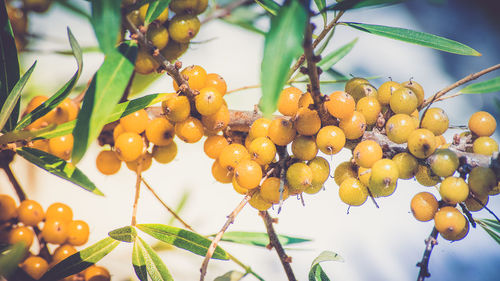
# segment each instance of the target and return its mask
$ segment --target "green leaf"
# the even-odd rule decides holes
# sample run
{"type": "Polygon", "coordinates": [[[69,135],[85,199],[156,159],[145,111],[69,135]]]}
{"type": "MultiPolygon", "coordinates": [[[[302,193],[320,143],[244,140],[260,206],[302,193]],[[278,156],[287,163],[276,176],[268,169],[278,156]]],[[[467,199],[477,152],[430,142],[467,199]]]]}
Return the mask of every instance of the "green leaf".
{"type": "Polygon", "coordinates": [[[326,10],[344,10],[353,9],[371,6],[381,5],[385,6],[395,4],[397,4],[406,1],[404,0],[345,0],[332,5],[331,5],[326,8],[326,10]]]}
{"type": "Polygon", "coordinates": [[[329,251],[324,251],[317,257],[316,257],[312,263],[311,268],[309,272],[309,281],[329,281],[329,279],[326,274],[323,270],[320,265],[321,262],[328,261],[333,261],[344,262],[344,260],[341,256],[336,253],[329,251]]]}
{"type": "Polygon", "coordinates": [[[137,239],[134,243],[138,245],[137,248],[138,251],[143,258],[145,263],[146,269],[149,275],[153,281],[162,281],[173,280],[173,279],[164,263],[160,258],[148,244],[137,235],[137,239]]]}
{"type": "MultiPolygon", "coordinates": [[[[233,231],[229,232],[225,232],[221,240],[222,241],[232,242],[242,244],[258,246],[265,247],[269,244],[269,238],[267,233],[257,232],[246,232],[233,231]]],[[[313,241],[310,239],[301,238],[282,235],[278,235],[279,240],[283,246],[288,245],[301,243],[313,241]]]]}
{"type": "Polygon", "coordinates": [[[22,91],[24,87],[32,73],[35,67],[37,62],[35,61],[31,67],[27,71],[16,84],[10,93],[2,107],[0,111],[0,129],[2,129],[10,117],[12,112],[15,108],[19,100],[22,91]]]}
{"type": "Polygon", "coordinates": [[[271,22],[271,27],[265,38],[264,54],[261,66],[261,73],[262,97],[259,105],[262,112],[269,117],[276,109],[280,93],[286,82],[289,69],[293,59],[302,52],[302,46],[303,36],[307,21],[307,10],[300,4],[298,0],[292,0],[290,4],[282,7],[279,12],[278,16],[273,18],[271,22]]]}
{"type": "Polygon", "coordinates": [[[57,264],[44,274],[41,279],[43,281],[51,281],[60,279],[79,272],[91,266],[96,263],[118,246],[121,243],[109,237],[107,237],[94,244],[70,256],[57,264]]]}
{"type": "Polygon", "coordinates": [[[451,53],[462,55],[481,56],[480,53],[470,47],[456,41],[431,34],[407,29],[395,27],[349,22],[343,22],[342,24],[368,33],[402,41],[427,47],[451,53]]]}
{"type": "Polygon", "coordinates": [[[153,21],[166,9],[167,9],[169,4],[170,4],[171,0],[159,0],[149,4],[147,12],[144,20],[144,24],[147,26],[148,25],[153,21]]]}
{"type": "Polygon", "coordinates": [[[10,245],[0,251],[0,277],[7,277],[14,272],[18,265],[24,258],[26,253],[25,245],[23,242],[19,242],[13,245],[10,245]]]}
{"type": "Polygon", "coordinates": [[[467,86],[460,90],[461,93],[468,94],[479,94],[496,92],[500,91],[500,77],[497,77],[486,81],[474,83],[467,86]]]}
{"type": "Polygon", "coordinates": [[[477,219],[476,221],[499,245],[500,243],[500,225],[495,221],[487,219],[477,219]]]}
{"type": "Polygon", "coordinates": [[[280,5],[274,1],[272,0],[255,0],[256,4],[257,3],[267,11],[270,13],[274,16],[275,16],[278,14],[280,7],[280,5]]]}
{"type": "Polygon", "coordinates": [[[82,171],[77,168],[71,163],[69,163],[64,160],[40,150],[32,148],[27,147],[23,147],[16,150],[17,153],[28,161],[41,168],[59,177],[69,181],[85,189],[86,190],[98,195],[104,195],[88,178],[82,171]]]}
{"type": "Polygon", "coordinates": [[[497,220],[487,219],[480,219],[484,224],[496,232],[500,234],[500,224],[497,220]]]}
{"type": "Polygon", "coordinates": [[[357,42],[358,38],[355,38],[355,39],[336,50],[325,56],[318,64],[319,67],[324,71],[328,70],[329,69],[349,53],[357,42]]]}
{"type": "Polygon", "coordinates": [[[77,70],[70,80],[66,83],[53,95],[50,98],[21,119],[15,127],[16,131],[22,129],[41,117],[45,115],[50,111],[59,105],[69,94],[76,84],[80,76],[83,67],[82,52],[80,47],[78,43],[72,33],[69,27],[67,30],[69,42],[74,56],[77,63],[77,70]]]}
{"type": "Polygon", "coordinates": [[[315,3],[323,18],[324,23],[325,27],[327,23],[327,14],[325,9],[326,5],[326,0],[314,0],[315,3]]]}
{"type": "Polygon", "coordinates": [[[132,226],[124,226],[126,227],[119,228],[109,232],[108,235],[112,238],[119,241],[126,242],[134,242],[137,233],[136,229],[132,226]]]}
{"type": "MultiPolygon", "coordinates": [[[[2,108],[12,90],[19,79],[20,75],[19,65],[16,46],[12,28],[6,10],[6,2],[4,1],[0,6],[0,108],[2,108]]],[[[20,103],[19,100],[14,107],[5,125],[6,131],[10,131],[15,125],[18,119],[20,103]]]]}
{"type": "Polygon", "coordinates": [[[225,22],[262,35],[265,35],[266,33],[255,25],[255,23],[260,17],[264,15],[263,13],[257,11],[250,6],[242,6],[233,10],[230,14],[226,16],[221,18],[225,22]]]}
{"type": "Polygon", "coordinates": [[[235,270],[225,273],[225,274],[214,279],[214,281],[237,281],[242,280],[245,275],[244,273],[237,271],[233,271],[235,270]]]}
{"type": "Polygon", "coordinates": [[[309,281],[330,281],[329,277],[326,274],[323,270],[320,264],[315,264],[311,269],[309,273],[309,281]]]}
{"type": "Polygon", "coordinates": [[[108,54],[114,52],[121,24],[121,0],[92,0],[92,5],[91,9],[92,13],[91,22],[102,52],[107,55],[108,54]]]}
{"type": "MultiPolygon", "coordinates": [[[[159,224],[141,224],[136,226],[142,231],[161,241],[189,251],[202,256],[205,256],[211,243],[211,240],[190,231],[175,227],[159,224]]],[[[217,245],[212,258],[226,260],[228,259],[228,254],[221,248],[217,245]]]]}
{"type": "Polygon", "coordinates": [[[58,3],[62,7],[75,14],[78,15],[82,16],[88,20],[92,19],[91,18],[91,16],[85,10],[82,6],[77,4],[73,2],[70,2],[66,0],[57,0],[54,2],[58,3]]]}
{"type": "Polygon", "coordinates": [[[107,122],[108,116],[112,113],[115,106],[119,101],[127,85],[133,71],[135,60],[137,53],[137,45],[130,41],[120,44],[119,52],[111,52],[107,54],[103,63],[93,78],[85,95],[82,106],[73,133],[75,141],[72,156],[72,160],[75,164],[79,162],[92,142],[98,137],[102,128],[107,122]]]}
{"type": "Polygon", "coordinates": [[[132,256],[132,262],[134,270],[138,278],[142,281],[146,281],[148,280],[145,260],[141,246],[141,242],[138,239],[138,237],[135,237],[134,242],[132,256]]]}

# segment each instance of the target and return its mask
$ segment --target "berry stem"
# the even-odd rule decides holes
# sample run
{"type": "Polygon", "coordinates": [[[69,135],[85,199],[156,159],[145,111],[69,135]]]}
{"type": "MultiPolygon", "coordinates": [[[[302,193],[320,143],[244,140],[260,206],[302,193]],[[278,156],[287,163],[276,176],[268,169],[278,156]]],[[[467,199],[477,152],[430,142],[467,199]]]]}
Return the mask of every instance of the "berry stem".
{"type": "Polygon", "coordinates": [[[430,277],[429,267],[428,269],[431,253],[434,247],[437,243],[437,237],[438,233],[439,233],[435,227],[433,227],[432,231],[428,238],[425,241],[425,245],[426,245],[425,249],[424,254],[421,261],[417,263],[417,267],[420,267],[419,275],[418,276],[417,281],[423,281],[426,277],[430,277]]]}
{"type": "Polygon", "coordinates": [[[135,187],[136,192],[135,193],[135,197],[133,206],[133,210],[131,224],[133,226],[137,225],[136,224],[136,219],[138,207],[138,203],[140,195],[140,190],[142,175],[141,177],[142,167],[142,156],[138,162],[138,163],[136,171],[137,176],[136,179],[136,183],[135,187]]]}

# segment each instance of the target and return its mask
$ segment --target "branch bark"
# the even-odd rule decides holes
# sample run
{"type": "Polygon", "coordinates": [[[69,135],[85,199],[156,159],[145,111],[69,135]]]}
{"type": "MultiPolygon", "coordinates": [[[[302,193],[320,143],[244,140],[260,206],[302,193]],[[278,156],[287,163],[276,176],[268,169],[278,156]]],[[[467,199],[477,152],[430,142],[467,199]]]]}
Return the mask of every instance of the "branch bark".
{"type": "Polygon", "coordinates": [[[426,245],[424,253],[422,259],[418,264],[417,262],[417,267],[420,267],[419,275],[418,276],[417,281],[423,281],[425,278],[430,277],[429,267],[428,269],[431,254],[434,247],[437,243],[437,238],[438,232],[435,226],[432,230],[431,234],[429,236],[425,241],[425,245],[426,245]]]}

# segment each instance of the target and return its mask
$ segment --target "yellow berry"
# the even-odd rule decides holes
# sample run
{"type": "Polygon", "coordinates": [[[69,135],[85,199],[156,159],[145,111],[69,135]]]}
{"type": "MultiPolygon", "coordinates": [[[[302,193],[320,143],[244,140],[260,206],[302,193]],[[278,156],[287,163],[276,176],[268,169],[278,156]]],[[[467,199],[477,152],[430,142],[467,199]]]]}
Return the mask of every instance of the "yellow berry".
{"type": "Polygon", "coordinates": [[[419,84],[416,82],[412,80],[410,80],[402,83],[400,84],[403,86],[410,89],[416,94],[418,101],[418,106],[421,106],[424,101],[424,96],[425,98],[423,87],[419,84]]]}
{"type": "Polygon", "coordinates": [[[422,222],[429,221],[433,219],[435,214],[438,210],[438,202],[434,195],[428,192],[420,192],[413,197],[410,204],[412,214],[417,220],[422,222]]]}
{"type": "Polygon", "coordinates": [[[312,185],[313,174],[311,168],[307,165],[303,163],[298,162],[293,164],[289,166],[286,172],[286,178],[289,188],[289,192],[291,195],[298,194],[302,192],[306,189],[312,185]]]}
{"type": "MultiPolygon", "coordinates": [[[[141,6],[139,10],[140,14],[140,18],[142,22],[144,22],[149,5],[150,4],[143,4],[145,5],[141,6]]],[[[168,17],[168,8],[167,8],[157,17],[156,21],[160,22],[158,23],[163,23],[167,21],[168,17]]]]}
{"type": "Polygon", "coordinates": [[[459,160],[456,154],[452,151],[448,149],[438,149],[429,159],[431,169],[434,174],[441,177],[447,177],[452,175],[459,166],[459,160]]]}
{"type": "Polygon", "coordinates": [[[138,73],[145,75],[149,74],[153,72],[160,66],[158,62],[153,58],[149,52],[144,49],[140,48],[138,52],[136,57],[135,66],[134,70],[138,73]]]}
{"type": "Polygon", "coordinates": [[[321,127],[321,121],[317,111],[306,108],[299,108],[294,120],[296,129],[299,134],[309,136],[315,135],[321,127]]]}
{"type": "Polygon", "coordinates": [[[468,177],[468,182],[470,190],[475,194],[479,196],[483,196],[487,194],[497,185],[495,173],[490,168],[482,167],[478,166],[478,167],[473,168],[468,177]]]}
{"type": "Polygon", "coordinates": [[[60,158],[65,160],[69,160],[71,155],[72,149],[73,149],[74,139],[72,134],[56,137],[49,139],[49,152],[54,155],[60,158]]]}
{"type": "Polygon", "coordinates": [[[162,102],[162,108],[164,113],[168,120],[172,122],[180,122],[185,120],[190,116],[191,107],[187,96],[175,95],[162,102]]]}
{"type": "Polygon", "coordinates": [[[173,140],[175,133],[174,126],[171,122],[164,118],[159,117],[154,119],[148,123],[145,129],[145,133],[148,140],[152,143],[156,145],[161,146],[167,145],[173,142],[173,140]]]}
{"type": "Polygon", "coordinates": [[[195,98],[195,105],[198,112],[203,115],[210,115],[214,114],[219,110],[223,103],[222,95],[219,91],[212,87],[206,87],[201,89],[199,93],[195,98]]]}
{"type": "Polygon", "coordinates": [[[248,189],[252,189],[258,186],[262,178],[262,169],[260,165],[256,162],[247,158],[246,160],[243,160],[237,164],[234,170],[234,175],[238,184],[242,187],[248,189]]]}
{"type": "Polygon", "coordinates": [[[394,81],[385,81],[378,89],[378,101],[379,101],[381,105],[389,105],[391,97],[393,92],[402,87],[402,85],[394,81]]]}
{"type": "Polygon", "coordinates": [[[298,105],[299,101],[299,100],[302,95],[303,94],[301,90],[295,87],[290,87],[283,89],[280,95],[278,102],[278,111],[282,114],[286,116],[295,116],[299,107],[298,105]]]}
{"type": "Polygon", "coordinates": [[[381,106],[377,98],[373,97],[363,97],[357,102],[356,107],[356,111],[360,112],[364,116],[366,121],[368,125],[372,125],[375,124],[381,112],[381,106]]]}
{"type": "Polygon", "coordinates": [[[207,74],[206,84],[205,87],[210,87],[214,88],[223,96],[226,94],[227,90],[227,85],[223,77],[215,73],[211,73],[207,74]]]}
{"type": "Polygon", "coordinates": [[[395,90],[392,94],[390,100],[390,107],[393,112],[397,114],[399,113],[404,114],[410,114],[416,110],[418,103],[418,99],[414,92],[407,88],[403,87],[395,90]]]}
{"type": "Polygon", "coordinates": [[[366,121],[364,117],[360,112],[354,111],[352,115],[351,116],[341,120],[339,126],[343,131],[347,139],[352,140],[360,138],[364,133],[367,125],[366,121]]]}
{"type": "Polygon", "coordinates": [[[330,166],[327,160],[322,157],[318,156],[308,162],[307,164],[311,169],[313,173],[312,183],[311,187],[305,190],[305,192],[311,194],[311,188],[313,189],[319,186],[322,187],[323,185],[329,177],[330,175],[330,166]]]}
{"type": "Polygon", "coordinates": [[[426,129],[417,129],[410,133],[408,137],[408,149],[415,157],[420,158],[426,158],[433,154],[437,147],[436,143],[435,136],[432,132],[426,129]]]}
{"type": "Polygon", "coordinates": [[[337,185],[340,186],[343,181],[349,178],[355,178],[357,177],[357,173],[354,169],[353,165],[350,161],[346,161],[341,163],[335,168],[334,175],[334,180],[337,185]]]}
{"type": "Polygon", "coordinates": [[[432,174],[431,170],[428,166],[422,165],[418,165],[418,170],[416,174],[415,173],[415,178],[419,184],[420,184],[424,186],[434,186],[441,182],[440,177],[433,174],[432,174]]]}
{"type": "Polygon", "coordinates": [[[346,137],[343,130],[336,126],[326,126],[321,128],[318,133],[316,137],[316,142],[318,147],[322,152],[326,154],[331,155],[338,153],[344,146],[346,141],[346,137]]]}
{"type": "Polygon", "coordinates": [[[196,36],[200,28],[200,22],[196,15],[182,14],[176,14],[170,21],[168,31],[169,34],[172,39],[178,42],[184,43],[188,42],[196,36]]]}
{"type": "Polygon", "coordinates": [[[167,30],[164,26],[157,24],[150,24],[148,28],[146,35],[147,39],[152,42],[152,43],[156,48],[161,49],[165,48],[167,46],[169,39],[169,35],[167,30]]]}
{"type": "Polygon", "coordinates": [[[448,117],[446,113],[443,109],[439,108],[429,108],[425,113],[422,118],[421,127],[429,130],[435,134],[433,135],[442,135],[447,130],[449,125],[449,121],[448,117]]]}
{"type": "Polygon", "coordinates": [[[478,137],[473,143],[473,152],[479,154],[490,156],[495,152],[499,151],[499,147],[498,144],[495,140],[490,137],[478,137]]]}
{"type": "Polygon", "coordinates": [[[366,187],[358,180],[354,178],[348,178],[341,183],[339,190],[339,196],[341,201],[351,206],[359,206],[363,204],[366,200],[368,196],[368,192],[366,187]]]}
{"type": "Polygon", "coordinates": [[[386,130],[387,137],[392,141],[396,143],[401,144],[407,142],[409,136],[416,128],[414,123],[412,119],[409,115],[403,114],[397,114],[390,117],[385,126],[386,130]]]}
{"type": "Polygon", "coordinates": [[[462,178],[458,177],[446,177],[442,182],[439,189],[440,194],[442,199],[448,203],[452,204],[456,204],[465,201],[469,194],[469,188],[466,182],[462,178]]]}
{"type": "Polygon", "coordinates": [[[260,211],[264,211],[268,209],[272,206],[272,203],[268,202],[267,200],[263,199],[259,192],[255,192],[252,196],[248,202],[251,206],[260,211]]]}
{"type": "Polygon", "coordinates": [[[467,222],[465,218],[455,207],[445,206],[435,213],[434,220],[436,229],[438,230],[441,235],[456,236],[461,233],[465,226],[467,222]]]}
{"type": "Polygon", "coordinates": [[[194,143],[200,140],[203,136],[204,132],[203,125],[199,119],[190,116],[186,120],[179,122],[175,124],[175,132],[178,137],[182,140],[187,143],[194,143]]]}
{"type": "Polygon", "coordinates": [[[296,137],[292,143],[292,152],[294,156],[295,157],[303,161],[306,161],[311,160],[316,157],[318,150],[318,148],[316,142],[314,138],[309,136],[303,136],[301,135],[296,137]]]}
{"type": "Polygon", "coordinates": [[[280,146],[284,146],[293,141],[296,135],[296,129],[291,121],[284,118],[278,118],[273,120],[269,126],[268,136],[275,144],[280,146]]]}
{"type": "Polygon", "coordinates": [[[156,162],[163,164],[166,164],[170,162],[176,157],[177,153],[177,146],[175,142],[172,142],[171,144],[164,146],[154,146],[153,148],[152,155],[156,162]]]}
{"type": "Polygon", "coordinates": [[[388,159],[381,159],[374,163],[371,168],[371,172],[369,188],[372,193],[373,197],[380,197],[387,196],[391,195],[394,191],[396,187],[397,183],[397,179],[399,178],[399,173],[398,169],[396,165],[392,160],[388,159]]]}
{"type": "Polygon", "coordinates": [[[470,117],[468,124],[470,130],[475,134],[481,137],[484,136],[491,136],[494,132],[496,128],[496,121],[494,117],[490,114],[484,111],[480,111],[475,113],[470,117]]]}
{"type": "Polygon", "coordinates": [[[267,137],[270,124],[271,124],[271,120],[270,120],[266,118],[260,118],[256,120],[255,120],[250,127],[249,131],[249,135],[251,135],[255,138],[262,137],[267,137]]]}
{"type": "Polygon", "coordinates": [[[392,159],[398,168],[399,174],[399,178],[404,179],[410,179],[412,178],[417,174],[419,165],[418,166],[418,162],[415,157],[414,157],[410,154],[406,152],[402,152],[395,155],[392,159]]]}
{"type": "Polygon", "coordinates": [[[153,155],[148,152],[144,152],[140,157],[133,161],[127,162],[126,163],[127,168],[133,172],[137,172],[138,167],[140,162],[141,164],[141,172],[143,172],[147,170],[151,167],[152,163],[152,161],[153,155]]]}
{"type": "MultiPolygon", "coordinates": [[[[281,183],[279,178],[275,177],[267,177],[263,182],[260,189],[260,196],[265,200],[273,204],[276,204],[280,202],[280,185],[281,183]]],[[[289,197],[288,190],[288,186],[284,184],[283,187],[283,200],[285,200],[289,197]]]]}
{"type": "Polygon", "coordinates": [[[221,166],[226,169],[234,169],[238,164],[244,160],[251,159],[250,155],[247,150],[243,145],[237,143],[233,143],[223,148],[218,158],[218,160],[221,166]]]}
{"type": "Polygon", "coordinates": [[[382,158],[383,154],[382,149],[378,143],[372,140],[366,140],[357,144],[353,152],[353,157],[356,163],[360,166],[366,168],[370,168],[374,163],[382,158]]]}
{"type": "Polygon", "coordinates": [[[266,137],[259,137],[252,140],[248,148],[248,151],[252,159],[252,160],[256,161],[259,165],[264,166],[271,163],[275,159],[276,153],[276,147],[274,143],[270,139],[266,137]]]}
{"type": "Polygon", "coordinates": [[[230,116],[229,111],[227,105],[223,104],[220,108],[215,114],[207,116],[202,116],[202,122],[206,129],[210,130],[211,131],[220,131],[224,129],[228,126],[230,120],[230,116]]]}

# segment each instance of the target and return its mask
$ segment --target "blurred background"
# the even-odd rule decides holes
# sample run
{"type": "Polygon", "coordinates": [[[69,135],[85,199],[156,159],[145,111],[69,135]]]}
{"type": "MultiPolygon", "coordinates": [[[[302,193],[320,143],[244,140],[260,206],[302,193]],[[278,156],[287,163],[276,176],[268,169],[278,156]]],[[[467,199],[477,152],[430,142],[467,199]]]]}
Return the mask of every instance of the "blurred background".
{"type": "MultiPolygon", "coordinates": [[[[433,228],[432,222],[424,223],[416,221],[410,212],[409,203],[414,194],[425,190],[438,195],[437,188],[422,187],[414,181],[399,180],[396,192],[392,196],[378,199],[379,210],[368,200],[363,206],[351,208],[347,214],[347,206],[338,198],[338,187],[333,180],[328,180],[324,191],[304,197],[305,206],[293,198],[287,200],[281,213],[271,210],[271,214],[279,219],[276,229],[279,234],[308,238],[314,241],[288,248],[287,252],[293,259],[292,265],[298,280],[306,280],[312,260],[324,250],[334,251],[342,256],[346,262],[329,262],[321,264],[332,280],[415,280],[418,274],[416,264],[422,257],[425,239],[433,228]]],[[[347,75],[381,77],[371,82],[377,87],[390,78],[400,83],[412,78],[424,87],[427,97],[467,75],[500,62],[500,7],[498,1],[430,0],[410,0],[402,4],[376,9],[366,8],[347,12],[341,20],[401,27],[436,34],[468,45],[482,53],[482,57],[464,57],[371,35],[341,26],[336,29],[334,37],[324,52],[328,53],[358,37],[358,42],[350,53],[334,67],[338,72],[347,75]]],[[[39,201],[45,208],[53,202],[63,202],[72,206],[75,218],[85,220],[91,228],[89,244],[105,237],[110,230],[130,224],[135,185],[135,174],[124,167],[114,176],[103,176],[95,168],[95,159],[100,149],[95,143],[79,166],[107,196],[98,197],[35,167],[17,156],[12,168],[31,199],[39,201]]],[[[209,234],[218,232],[229,214],[243,198],[228,185],[219,184],[213,179],[210,169],[212,162],[203,152],[203,140],[195,144],[185,144],[177,140],[179,151],[175,160],[167,165],[155,164],[143,175],[166,203],[174,208],[187,193],[187,201],[180,215],[200,233],[209,234]]],[[[97,43],[90,24],[86,19],[71,13],[56,2],[46,13],[29,15],[29,31],[35,36],[27,47],[31,51],[22,54],[21,63],[25,69],[37,59],[38,64],[26,89],[26,96],[54,94],[73,74],[75,69],[74,58],[53,53],[70,49],[66,38],[66,27],[70,28],[82,47],[95,47],[97,43]]],[[[197,64],[224,77],[230,90],[259,83],[264,37],[218,20],[213,20],[203,26],[186,54],[180,58],[184,66],[197,64]]],[[[471,229],[466,239],[452,243],[439,238],[430,261],[431,280],[499,280],[500,247],[482,228],[471,229]]],[[[223,247],[267,280],[287,280],[275,251],[262,248],[225,243],[223,247]]],[[[464,95],[435,104],[445,109],[452,125],[467,125],[468,118],[474,111],[485,110],[499,117],[495,93],[478,95],[464,95]]],[[[169,249],[159,253],[176,280],[197,280],[203,258],[178,249],[169,249]]],[[[136,280],[131,263],[132,246],[123,243],[100,262],[110,270],[114,280],[136,280]]],[[[168,223],[170,216],[149,191],[143,187],[139,204],[138,223],[168,223]]],[[[266,231],[256,210],[247,206],[238,216],[230,231],[266,231]]],[[[260,88],[229,94],[226,98],[230,109],[251,110],[259,100],[260,88]]],[[[84,86],[103,61],[103,55],[97,52],[86,52],[80,84],[84,86]]],[[[232,262],[212,260],[205,280],[212,280],[228,271],[242,269],[232,262]]],[[[173,92],[171,78],[165,74],[142,93],[173,92]]],[[[3,172],[0,176],[0,193],[14,194],[3,172]]],[[[352,152],[344,150],[332,158],[333,166],[350,158],[352,152]]],[[[336,89],[343,89],[344,83],[322,85],[322,92],[327,94],[336,89]]],[[[491,197],[488,205],[495,213],[500,210],[498,198],[491,197]]],[[[492,218],[485,210],[474,214],[476,218],[492,218]]],[[[447,141],[460,130],[456,129],[446,132],[447,141]]],[[[86,1],[69,1],[82,6],[90,11],[86,1]]],[[[480,78],[484,80],[500,75],[495,72],[480,78]]],[[[321,17],[317,17],[317,27],[323,26],[321,17]]],[[[266,31],[268,24],[264,19],[261,25],[266,31]]],[[[243,280],[255,280],[251,275],[243,280]]]]}

